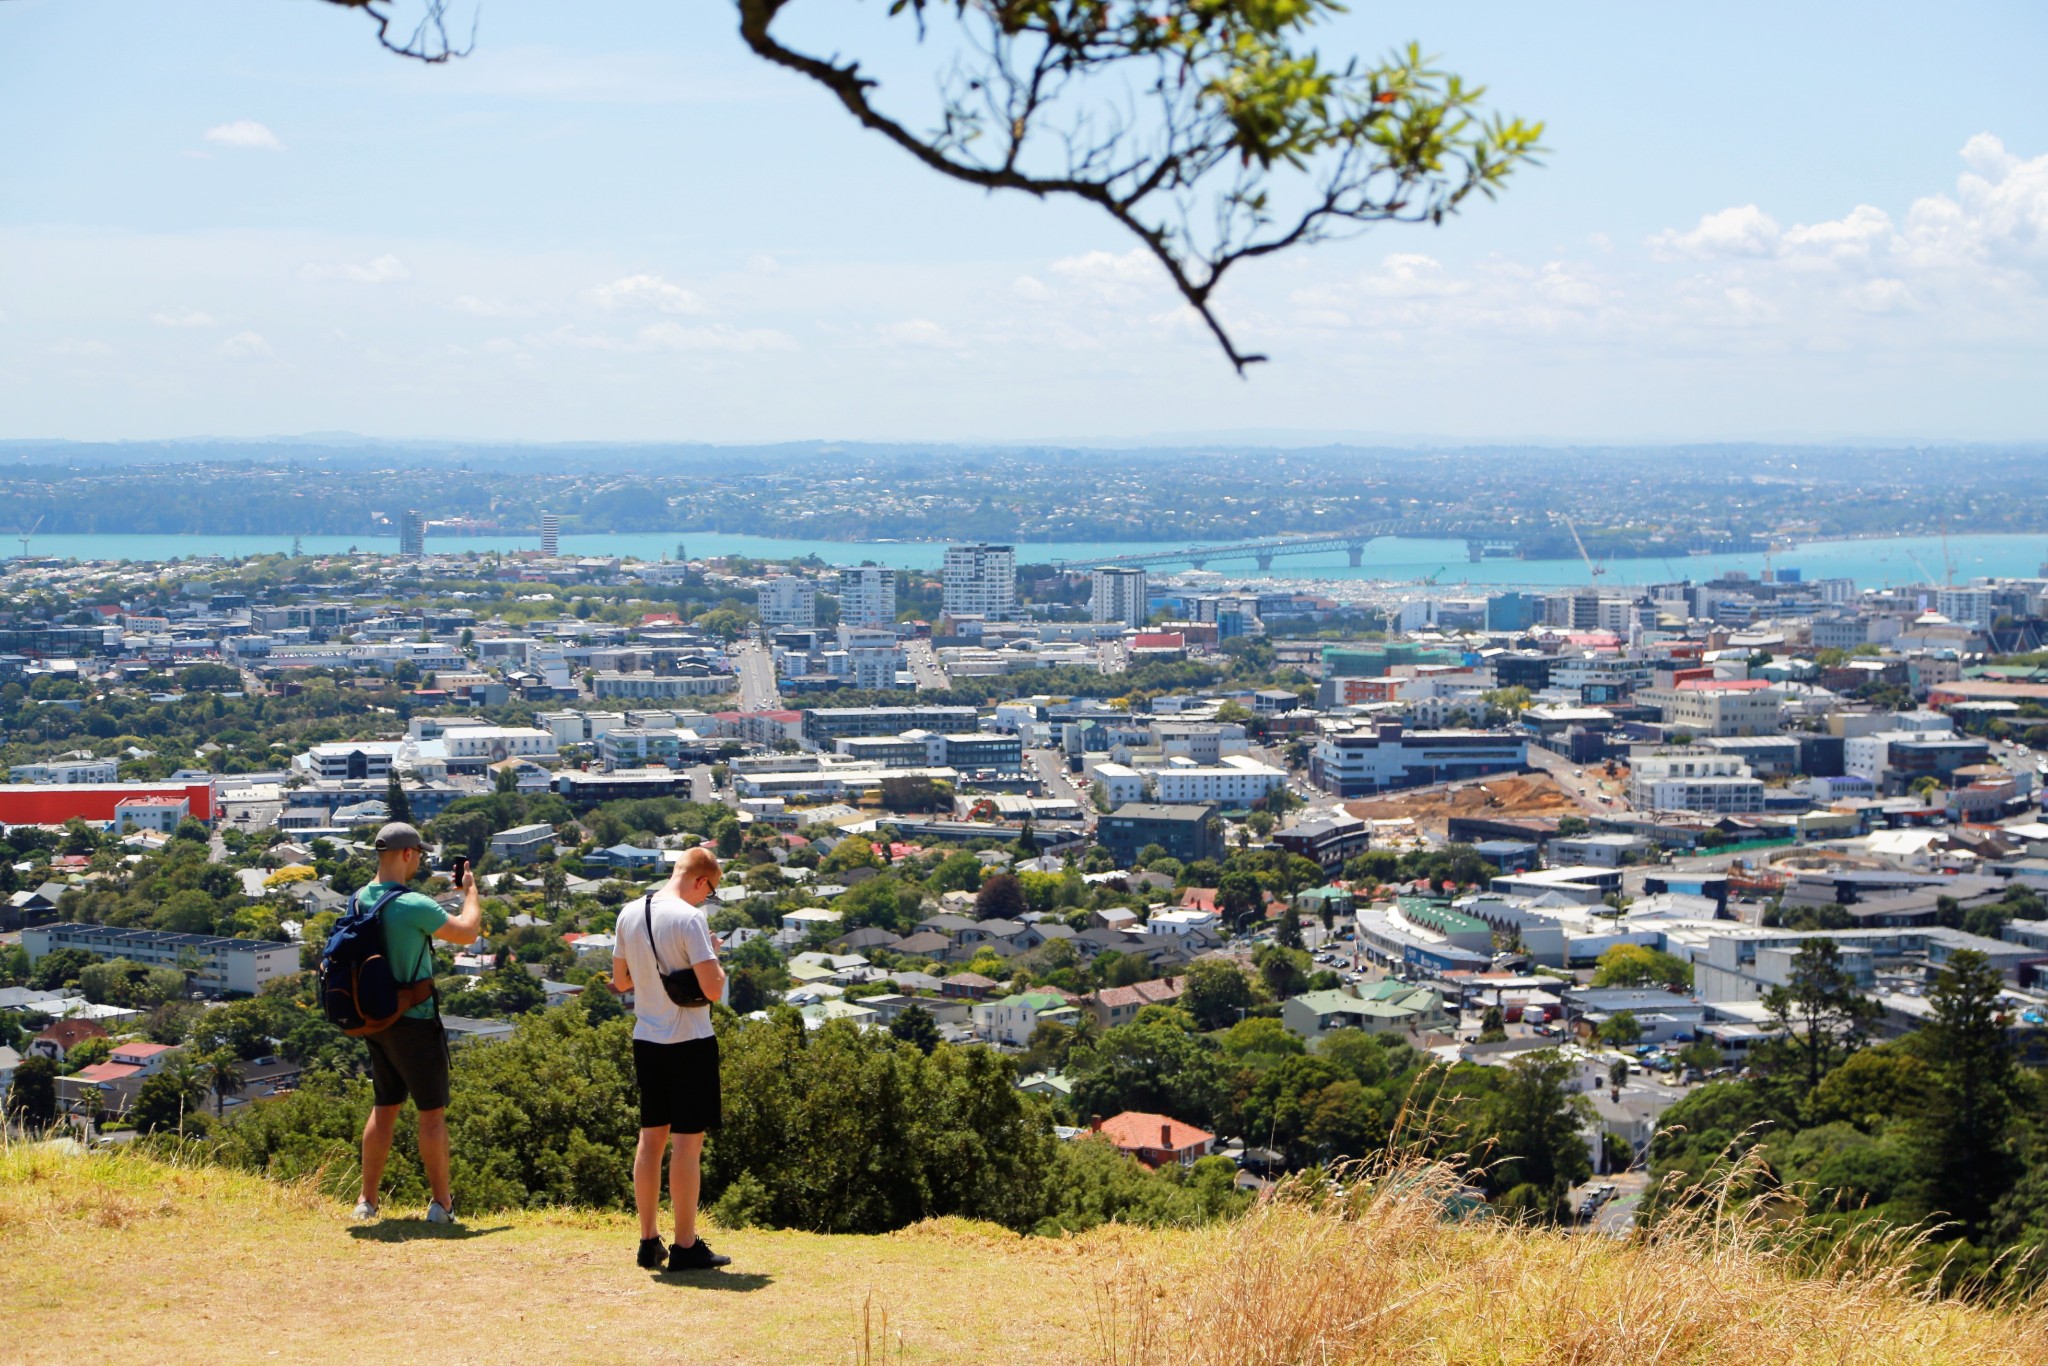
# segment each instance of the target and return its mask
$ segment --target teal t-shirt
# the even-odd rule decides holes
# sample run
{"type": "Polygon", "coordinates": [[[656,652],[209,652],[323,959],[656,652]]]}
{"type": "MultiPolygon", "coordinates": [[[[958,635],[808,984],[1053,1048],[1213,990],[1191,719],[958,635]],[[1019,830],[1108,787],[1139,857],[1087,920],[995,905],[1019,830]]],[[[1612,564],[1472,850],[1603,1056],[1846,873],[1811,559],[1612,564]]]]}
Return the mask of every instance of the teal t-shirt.
{"type": "MultiPolygon", "coordinates": [[[[406,891],[384,908],[381,919],[386,951],[396,980],[401,986],[433,977],[435,964],[432,937],[450,918],[434,900],[420,893],[406,891]]],[[[357,892],[361,904],[374,906],[395,884],[372,882],[357,892]]],[[[435,1019],[435,1003],[431,997],[405,1012],[406,1018],[435,1019]]]]}

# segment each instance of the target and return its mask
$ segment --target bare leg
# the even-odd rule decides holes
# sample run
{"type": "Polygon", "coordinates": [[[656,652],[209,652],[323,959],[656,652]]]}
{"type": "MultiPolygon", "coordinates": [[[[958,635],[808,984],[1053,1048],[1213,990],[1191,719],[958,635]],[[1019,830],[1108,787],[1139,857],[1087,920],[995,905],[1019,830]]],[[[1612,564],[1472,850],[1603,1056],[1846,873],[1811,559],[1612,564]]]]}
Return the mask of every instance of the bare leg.
{"type": "Polygon", "coordinates": [[[442,1208],[452,1210],[452,1195],[450,1185],[450,1147],[444,1108],[419,1112],[419,1143],[422,1161],[433,1198],[441,1203],[442,1208]]]}
{"type": "Polygon", "coordinates": [[[701,1174],[701,1156],[705,1138],[704,1133],[680,1134],[673,1135],[674,1155],[670,1170],[670,1194],[675,1220],[675,1246],[686,1248],[696,1243],[696,1220],[701,1174]]]}
{"type": "Polygon", "coordinates": [[[361,1172],[361,1197],[374,1205],[392,1143],[398,1106],[377,1106],[372,1108],[363,1132],[361,1172]]]}
{"type": "Polygon", "coordinates": [[[640,1128],[633,1169],[636,1204],[640,1227],[640,1236],[643,1241],[657,1236],[661,1183],[661,1168],[670,1130],[665,1126],[640,1128]]]}

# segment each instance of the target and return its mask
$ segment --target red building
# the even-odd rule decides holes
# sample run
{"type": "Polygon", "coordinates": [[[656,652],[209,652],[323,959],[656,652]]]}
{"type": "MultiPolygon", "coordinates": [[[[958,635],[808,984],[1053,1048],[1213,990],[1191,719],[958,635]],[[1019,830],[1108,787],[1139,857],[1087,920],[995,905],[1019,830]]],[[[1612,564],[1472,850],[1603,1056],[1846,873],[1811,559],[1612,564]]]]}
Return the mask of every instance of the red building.
{"type": "Polygon", "coordinates": [[[73,817],[90,822],[113,822],[119,804],[139,798],[165,798],[188,803],[192,817],[208,822],[215,818],[214,790],[211,781],[164,783],[22,784],[0,785],[0,824],[60,825],[73,817]]]}

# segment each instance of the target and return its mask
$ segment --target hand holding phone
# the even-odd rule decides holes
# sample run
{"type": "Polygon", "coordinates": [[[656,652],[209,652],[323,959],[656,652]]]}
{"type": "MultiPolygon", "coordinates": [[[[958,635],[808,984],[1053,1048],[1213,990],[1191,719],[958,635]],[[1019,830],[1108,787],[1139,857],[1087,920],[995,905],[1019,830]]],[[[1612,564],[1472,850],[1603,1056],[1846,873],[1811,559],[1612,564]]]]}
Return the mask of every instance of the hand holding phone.
{"type": "Polygon", "coordinates": [[[469,859],[465,856],[454,859],[449,871],[450,883],[456,890],[468,891],[469,865],[469,859]]]}

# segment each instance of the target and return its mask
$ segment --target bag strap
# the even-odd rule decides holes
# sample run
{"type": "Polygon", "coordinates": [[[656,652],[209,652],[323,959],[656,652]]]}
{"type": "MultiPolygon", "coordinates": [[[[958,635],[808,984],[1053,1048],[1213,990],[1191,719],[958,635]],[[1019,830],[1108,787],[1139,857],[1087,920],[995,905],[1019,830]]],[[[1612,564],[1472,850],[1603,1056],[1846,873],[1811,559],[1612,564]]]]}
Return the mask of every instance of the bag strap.
{"type": "Polygon", "coordinates": [[[652,894],[651,890],[644,899],[644,927],[659,975],[665,977],[667,973],[659,954],[658,945],[652,933],[652,894]]]}

